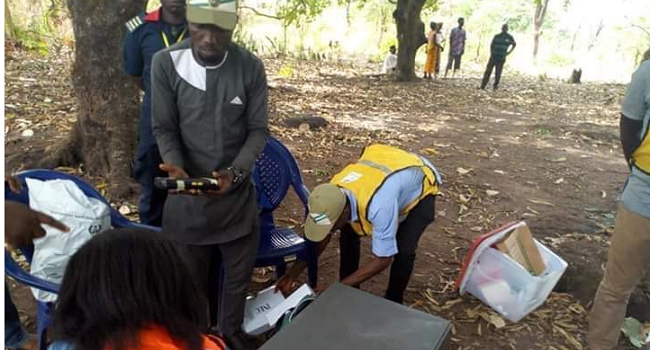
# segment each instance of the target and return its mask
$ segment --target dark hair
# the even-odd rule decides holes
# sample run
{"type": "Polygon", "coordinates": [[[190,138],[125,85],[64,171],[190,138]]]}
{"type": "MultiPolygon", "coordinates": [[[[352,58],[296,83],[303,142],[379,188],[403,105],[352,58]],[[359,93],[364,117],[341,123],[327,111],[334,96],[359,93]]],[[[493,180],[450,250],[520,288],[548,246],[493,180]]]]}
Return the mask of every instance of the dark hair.
{"type": "Polygon", "coordinates": [[[650,47],[644,54],[642,58],[641,62],[644,62],[646,60],[650,60],[650,47]]]}
{"type": "Polygon", "coordinates": [[[161,238],[155,232],[139,229],[114,229],[95,235],[71,257],[65,271],[54,317],[54,338],[73,344],[77,350],[119,349],[136,348],[139,343],[139,334],[142,329],[152,326],[159,326],[166,330],[174,341],[184,345],[187,350],[202,350],[203,341],[200,326],[204,316],[204,298],[191,277],[190,271],[172,242],[161,238]]]}

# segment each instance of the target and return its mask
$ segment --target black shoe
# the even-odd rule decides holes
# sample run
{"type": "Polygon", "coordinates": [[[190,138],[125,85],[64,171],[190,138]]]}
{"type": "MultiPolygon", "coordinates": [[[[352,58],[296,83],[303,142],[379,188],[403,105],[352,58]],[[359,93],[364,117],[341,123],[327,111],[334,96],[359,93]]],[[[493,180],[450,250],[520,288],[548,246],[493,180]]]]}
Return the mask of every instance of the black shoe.
{"type": "Polygon", "coordinates": [[[230,350],[256,350],[257,347],[251,338],[250,338],[242,332],[239,332],[234,335],[230,337],[225,337],[225,340],[230,350]]]}

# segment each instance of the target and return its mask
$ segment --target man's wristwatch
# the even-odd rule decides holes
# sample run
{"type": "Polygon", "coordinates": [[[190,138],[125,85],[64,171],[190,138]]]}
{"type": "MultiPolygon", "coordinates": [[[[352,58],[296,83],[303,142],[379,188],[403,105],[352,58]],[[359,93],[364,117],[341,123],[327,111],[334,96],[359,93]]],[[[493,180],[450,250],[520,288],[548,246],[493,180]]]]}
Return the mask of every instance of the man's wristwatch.
{"type": "Polygon", "coordinates": [[[232,166],[231,166],[227,168],[233,175],[232,183],[235,184],[239,183],[242,179],[244,176],[243,172],[239,169],[236,168],[232,166]]]}

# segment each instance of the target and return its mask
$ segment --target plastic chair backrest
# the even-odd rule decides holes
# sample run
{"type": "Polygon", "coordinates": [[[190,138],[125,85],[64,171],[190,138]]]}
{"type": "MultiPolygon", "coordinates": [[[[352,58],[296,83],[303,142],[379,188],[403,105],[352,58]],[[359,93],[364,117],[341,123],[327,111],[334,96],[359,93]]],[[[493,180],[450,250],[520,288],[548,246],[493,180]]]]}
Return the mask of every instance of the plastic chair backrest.
{"type": "MultiPolygon", "coordinates": [[[[44,181],[60,179],[72,180],[82,191],[86,196],[100,200],[110,206],[110,204],[94,187],[78,177],[65,173],[57,171],[44,169],[36,169],[21,172],[15,175],[20,179],[22,186],[21,192],[17,194],[10,191],[7,185],[5,185],[5,199],[16,201],[29,205],[29,197],[25,179],[32,178],[44,181]]],[[[112,207],[110,208],[111,226],[115,228],[132,227],[138,227],[151,230],[160,231],[160,228],[140,224],[132,222],[112,207]]]]}
{"type": "Polygon", "coordinates": [[[278,207],[288,192],[289,186],[293,186],[298,196],[306,209],[308,192],[303,182],[298,166],[294,157],[286,147],[276,139],[271,137],[268,141],[262,153],[256,162],[253,174],[253,178],[258,192],[258,202],[263,212],[272,212],[278,207]]]}

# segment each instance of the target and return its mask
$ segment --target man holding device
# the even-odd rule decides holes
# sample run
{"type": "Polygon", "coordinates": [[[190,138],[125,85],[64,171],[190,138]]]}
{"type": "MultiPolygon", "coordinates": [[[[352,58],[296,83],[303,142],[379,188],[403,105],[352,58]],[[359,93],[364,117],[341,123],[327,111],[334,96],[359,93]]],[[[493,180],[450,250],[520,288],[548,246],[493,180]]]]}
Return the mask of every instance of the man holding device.
{"type": "Polygon", "coordinates": [[[249,51],[231,42],[232,32],[237,23],[237,0],[208,1],[204,0],[187,0],[187,16],[190,39],[159,52],[154,56],[152,69],[153,129],[164,163],[159,167],[174,179],[214,177],[220,186],[217,191],[178,191],[170,193],[165,204],[163,219],[163,234],[179,243],[186,261],[209,300],[210,320],[206,325],[217,327],[233,350],[254,348],[241,330],[246,296],[259,243],[259,227],[256,197],[250,173],[268,138],[268,98],[267,83],[263,63],[249,51]],[[219,281],[223,279],[223,288],[219,288],[219,281]]]}

